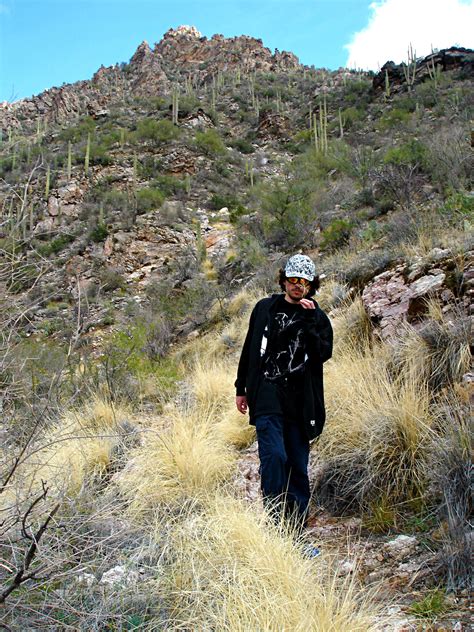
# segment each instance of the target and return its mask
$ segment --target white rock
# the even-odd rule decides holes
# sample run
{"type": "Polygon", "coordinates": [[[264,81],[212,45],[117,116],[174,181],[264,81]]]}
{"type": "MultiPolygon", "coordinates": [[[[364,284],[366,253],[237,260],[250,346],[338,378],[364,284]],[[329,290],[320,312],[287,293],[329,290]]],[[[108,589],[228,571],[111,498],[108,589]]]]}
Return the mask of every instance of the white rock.
{"type": "Polygon", "coordinates": [[[129,585],[133,583],[136,583],[139,577],[138,573],[136,571],[127,569],[123,566],[118,565],[107,571],[103,574],[99,584],[111,586],[124,585],[129,585]]]}
{"type": "Polygon", "coordinates": [[[417,545],[417,541],[416,537],[404,535],[400,535],[396,538],[386,543],[384,546],[385,551],[391,556],[397,559],[403,558],[413,553],[417,545]]]}

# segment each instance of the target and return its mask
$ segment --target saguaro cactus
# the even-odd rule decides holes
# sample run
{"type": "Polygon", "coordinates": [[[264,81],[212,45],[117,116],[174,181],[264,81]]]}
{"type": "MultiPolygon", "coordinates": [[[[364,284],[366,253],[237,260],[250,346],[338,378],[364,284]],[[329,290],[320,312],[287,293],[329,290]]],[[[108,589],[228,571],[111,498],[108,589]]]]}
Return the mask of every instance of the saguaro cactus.
{"type": "Polygon", "coordinates": [[[414,53],[411,43],[410,43],[407,54],[407,62],[402,64],[402,66],[406,82],[407,82],[408,90],[411,90],[415,82],[415,78],[417,69],[416,50],[414,53]]]}
{"type": "Polygon", "coordinates": [[[90,158],[91,135],[89,132],[88,134],[87,143],[86,148],[84,164],[84,170],[86,175],[88,175],[90,158]]]}
{"type": "Polygon", "coordinates": [[[172,120],[173,124],[178,125],[179,103],[179,91],[177,86],[173,86],[172,97],[172,120]]]}

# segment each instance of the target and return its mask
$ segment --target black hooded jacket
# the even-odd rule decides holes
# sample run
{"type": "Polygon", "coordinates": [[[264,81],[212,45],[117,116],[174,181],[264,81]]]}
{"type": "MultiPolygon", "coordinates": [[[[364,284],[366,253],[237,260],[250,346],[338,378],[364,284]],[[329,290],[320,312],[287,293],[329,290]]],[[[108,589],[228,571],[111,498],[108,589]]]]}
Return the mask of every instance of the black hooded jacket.
{"type": "MultiPolygon", "coordinates": [[[[333,335],[332,328],[328,317],[319,307],[314,300],[316,306],[314,310],[305,309],[301,308],[305,330],[306,351],[309,357],[304,369],[304,392],[303,419],[305,432],[310,440],[321,434],[325,420],[324,396],[323,387],[323,363],[332,356],[333,335]]],[[[262,360],[260,352],[261,343],[265,328],[268,324],[273,308],[282,294],[275,294],[270,297],[261,300],[255,305],[250,318],[249,326],[240,359],[235,383],[237,395],[246,395],[249,408],[250,423],[255,424],[253,413],[260,382],[263,378],[261,367],[262,360]]]]}

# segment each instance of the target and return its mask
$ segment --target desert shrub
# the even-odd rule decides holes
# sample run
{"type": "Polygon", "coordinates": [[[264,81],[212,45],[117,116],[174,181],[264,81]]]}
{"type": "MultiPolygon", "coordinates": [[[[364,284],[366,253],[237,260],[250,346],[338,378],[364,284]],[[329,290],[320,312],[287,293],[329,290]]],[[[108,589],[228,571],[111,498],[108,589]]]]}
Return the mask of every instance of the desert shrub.
{"type": "Polygon", "coordinates": [[[126,192],[119,189],[113,188],[109,190],[105,190],[101,185],[94,193],[94,197],[98,202],[102,202],[104,213],[106,217],[119,216],[123,215],[127,213],[130,205],[129,198],[126,192]]]}
{"type": "Polygon", "coordinates": [[[161,158],[157,156],[151,155],[142,156],[138,161],[137,168],[139,177],[148,180],[154,178],[160,177],[160,175],[163,171],[163,162],[161,158]]]}
{"type": "Polygon", "coordinates": [[[351,221],[343,219],[335,219],[325,228],[322,234],[321,247],[323,250],[332,251],[344,246],[349,240],[353,228],[353,224],[351,221]]]}
{"type": "Polygon", "coordinates": [[[365,253],[361,253],[341,271],[340,277],[344,279],[350,286],[355,287],[362,290],[367,283],[374,277],[387,269],[396,261],[398,253],[383,249],[384,250],[376,250],[365,253]]]}
{"type": "Polygon", "coordinates": [[[255,147],[249,141],[244,138],[237,138],[230,143],[231,146],[236,149],[240,152],[244,154],[251,154],[255,152],[255,147]]]}
{"type": "Polygon", "coordinates": [[[374,192],[376,204],[393,205],[397,204],[406,209],[410,208],[414,202],[421,188],[421,178],[419,174],[417,165],[409,164],[400,164],[388,163],[372,170],[370,176],[374,192]]]}
{"type": "Polygon", "coordinates": [[[267,254],[266,250],[256,237],[247,233],[243,233],[239,231],[236,236],[235,241],[235,253],[229,256],[228,261],[239,271],[244,274],[251,272],[265,264],[267,254]]]}
{"type": "Polygon", "coordinates": [[[357,124],[364,120],[366,116],[366,111],[360,108],[359,108],[353,106],[348,108],[344,108],[341,112],[341,116],[343,124],[344,130],[351,129],[357,126],[357,124]]]}
{"type": "Polygon", "coordinates": [[[474,195],[467,193],[453,191],[446,199],[443,205],[438,210],[438,211],[444,222],[448,222],[450,225],[458,227],[465,230],[469,230],[471,226],[474,215],[474,195]]]}
{"type": "Polygon", "coordinates": [[[108,147],[104,144],[102,144],[97,141],[92,141],[90,145],[90,154],[89,158],[90,162],[90,165],[100,165],[104,166],[112,164],[113,160],[111,156],[107,152],[108,147]]]}
{"type": "Polygon", "coordinates": [[[97,124],[92,117],[88,116],[82,119],[76,126],[72,126],[67,128],[60,132],[59,136],[60,140],[67,141],[65,142],[71,141],[72,143],[76,143],[87,138],[88,134],[93,134],[96,128],[97,124]]]}
{"type": "Polygon", "coordinates": [[[91,229],[89,233],[89,239],[96,243],[99,243],[105,240],[109,233],[108,229],[106,224],[102,222],[98,222],[96,226],[91,229]]]}
{"type": "Polygon", "coordinates": [[[197,147],[207,155],[212,156],[224,155],[226,152],[226,148],[218,132],[213,129],[208,129],[210,130],[196,132],[195,141],[197,147]]]}
{"type": "Polygon", "coordinates": [[[389,164],[401,166],[407,166],[411,165],[416,166],[422,169],[426,168],[428,150],[422,142],[416,139],[411,139],[411,140],[401,145],[388,149],[383,159],[385,164],[389,164]]]}
{"type": "Polygon", "coordinates": [[[235,194],[229,193],[225,194],[217,193],[213,193],[208,203],[209,210],[219,210],[226,207],[230,210],[238,210],[242,206],[238,198],[235,194]]]}
{"type": "Polygon", "coordinates": [[[400,127],[408,123],[411,119],[411,113],[403,109],[396,108],[392,108],[392,109],[382,114],[378,121],[378,126],[382,131],[386,131],[398,127],[400,127]]]}
{"type": "Polygon", "coordinates": [[[75,237],[69,234],[63,234],[53,239],[49,242],[43,244],[39,244],[36,248],[41,255],[45,257],[49,256],[52,254],[57,254],[63,250],[68,244],[74,241],[75,237]]]}
{"type": "Polygon", "coordinates": [[[428,149],[427,163],[432,182],[442,191],[465,189],[469,190],[473,185],[474,161],[473,153],[467,140],[468,132],[465,126],[453,125],[442,129],[428,139],[426,144],[428,149]]]}
{"type": "Polygon", "coordinates": [[[346,103],[350,103],[355,105],[361,107],[370,102],[371,98],[370,93],[372,85],[371,78],[364,78],[352,79],[348,81],[344,91],[344,99],[346,103]]]}
{"type": "Polygon", "coordinates": [[[147,141],[148,140],[156,144],[162,144],[178,138],[180,135],[180,129],[174,125],[171,121],[164,119],[159,121],[149,118],[140,120],[137,125],[137,128],[134,134],[135,137],[138,141],[143,140],[147,141]]]}
{"type": "Polygon", "coordinates": [[[100,284],[102,289],[106,292],[113,291],[119,289],[125,289],[126,285],[126,281],[122,275],[116,268],[106,267],[101,270],[99,277],[100,284]]]}
{"type": "Polygon", "coordinates": [[[13,263],[10,269],[6,282],[6,286],[9,292],[17,294],[32,287],[37,279],[40,272],[39,268],[35,265],[26,263],[18,260],[17,262],[13,263]]]}
{"type": "Polygon", "coordinates": [[[152,210],[157,209],[161,206],[165,199],[165,197],[162,191],[158,189],[154,188],[144,188],[137,191],[136,195],[137,205],[137,211],[141,213],[146,213],[152,210]]]}
{"type": "Polygon", "coordinates": [[[163,174],[158,174],[160,175],[155,175],[151,183],[153,187],[162,191],[165,197],[170,197],[178,194],[184,190],[186,186],[186,183],[175,176],[163,174]]]}

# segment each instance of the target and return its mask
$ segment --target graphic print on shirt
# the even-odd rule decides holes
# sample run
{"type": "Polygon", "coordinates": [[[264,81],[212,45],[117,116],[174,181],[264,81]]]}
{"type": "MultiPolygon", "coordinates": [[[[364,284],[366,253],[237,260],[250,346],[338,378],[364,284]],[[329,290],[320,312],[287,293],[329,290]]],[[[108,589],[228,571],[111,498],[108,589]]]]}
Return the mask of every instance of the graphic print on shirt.
{"type": "Polygon", "coordinates": [[[263,374],[266,379],[270,381],[276,381],[291,374],[295,374],[301,372],[307,359],[305,351],[303,331],[300,321],[296,314],[289,315],[283,312],[278,312],[274,317],[273,327],[275,328],[273,339],[272,347],[265,357],[268,341],[268,325],[263,334],[260,352],[261,356],[265,356],[263,364],[263,374]]]}

